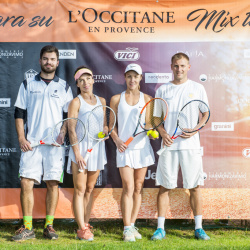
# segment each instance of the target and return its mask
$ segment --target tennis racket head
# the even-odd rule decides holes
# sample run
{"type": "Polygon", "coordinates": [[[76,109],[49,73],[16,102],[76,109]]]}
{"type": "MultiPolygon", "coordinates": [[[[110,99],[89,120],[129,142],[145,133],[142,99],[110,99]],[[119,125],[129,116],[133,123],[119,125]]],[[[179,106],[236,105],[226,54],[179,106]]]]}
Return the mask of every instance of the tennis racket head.
{"type": "Polygon", "coordinates": [[[177,122],[178,127],[184,132],[187,133],[192,133],[197,131],[204,127],[208,121],[210,117],[210,110],[207,104],[204,102],[200,100],[193,100],[189,102],[181,109],[181,110],[178,115],[177,122]]]}
{"type": "Polygon", "coordinates": [[[78,144],[84,139],[86,132],[85,126],[83,122],[80,119],[76,118],[68,118],[63,120],[56,124],[52,131],[52,138],[55,145],[56,146],[64,147],[68,147],[73,146],[78,144]]]}
{"type": "Polygon", "coordinates": [[[139,122],[141,127],[146,131],[155,129],[161,125],[166,119],[168,112],[168,105],[166,101],[164,99],[160,98],[154,98],[145,104],[140,113],[139,122]]]}
{"type": "Polygon", "coordinates": [[[99,141],[99,140],[103,140],[109,136],[113,130],[116,123],[116,116],[114,110],[109,107],[104,105],[100,105],[96,107],[89,113],[86,125],[87,127],[88,134],[91,139],[99,141]],[[98,135],[99,132],[102,132],[106,135],[102,138],[99,138],[98,135]]]}

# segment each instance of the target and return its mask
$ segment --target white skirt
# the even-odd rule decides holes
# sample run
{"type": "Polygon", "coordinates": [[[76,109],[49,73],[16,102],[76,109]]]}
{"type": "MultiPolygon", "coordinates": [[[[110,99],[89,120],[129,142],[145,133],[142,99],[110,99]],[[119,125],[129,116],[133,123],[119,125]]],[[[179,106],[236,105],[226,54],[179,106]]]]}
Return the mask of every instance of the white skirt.
{"type": "Polygon", "coordinates": [[[126,149],[124,152],[120,153],[117,149],[116,159],[118,168],[122,167],[129,166],[130,168],[137,169],[150,166],[154,164],[155,163],[155,159],[153,150],[151,146],[152,145],[148,145],[141,149],[126,149]]]}
{"type": "MultiPolygon", "coordinates": [[[[104,165],[108,163],[107,162],[105,147],[105,143],[106,142],[102,141],[92,150],[90,154],[87,162],[87,166],[84,168],[90,171],[104,170],[104,165]]],[[[70,148],[68,161],[67,168],[67,173],[72,174],[71,163],[72,160],[75,164],[76,162],[76,161],[74,153],[72,148],[70,148]]],[[[85,141],[82,142],[78,145],[80,150],[81,155],[84,157],[87,152],[88,147],[87,145],[87,141],[83,140],[85,141]]]]}

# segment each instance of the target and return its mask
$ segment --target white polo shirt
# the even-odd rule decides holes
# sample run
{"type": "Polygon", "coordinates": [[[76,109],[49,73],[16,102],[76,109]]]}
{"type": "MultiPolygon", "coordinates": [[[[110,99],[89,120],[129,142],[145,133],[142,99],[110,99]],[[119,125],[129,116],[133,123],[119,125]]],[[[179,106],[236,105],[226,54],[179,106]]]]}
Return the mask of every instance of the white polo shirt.
{"type": "MultiPolygon", "coordinates": [[[[169,110],[168,111],[168,115],[164,124],[165,129],[170,136],[172,136],[176,128],[178,114],[184,105],[190,101],[196,99],[201,100],[208,104],[208,100],[206,92],[204,87],[200,84],[191,80],[187,80],[186,82],[179,85],[176,85],[170,82],[167,83],[159,87],[156,92],[155,97],[162,98],[167,101],[169,110]]],[[[187,139],[179,137],[175,139],[173,144],[169,147],[165,147],[169,150],[194,149],[200,149],[200,144],[199,133],[196,133],[195,135],[187,139]]],[[[182,134],[182,131],[178,128],[176,135],[182,134]]]]}
{"type": "Polygon", "coordinates": [[[16,102],[14,106],[22,109],[27,110],[27,138],[31,143],[42,139],[48,134],[48,129],[53,127],[57,123],[63,119],[63,112],[67,112],[69,103],[73,98],[72,91],[70,87],[65,81],[61,79],[56,76],[54,78],[48,85],[41,79],[39,74],[26,80],[20,86],[16,102]]]}

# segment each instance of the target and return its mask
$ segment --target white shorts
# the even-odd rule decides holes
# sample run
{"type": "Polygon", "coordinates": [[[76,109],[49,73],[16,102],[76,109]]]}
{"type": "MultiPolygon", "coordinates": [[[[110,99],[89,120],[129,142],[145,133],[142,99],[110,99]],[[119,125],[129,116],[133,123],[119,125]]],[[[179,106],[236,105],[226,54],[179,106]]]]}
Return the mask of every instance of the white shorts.
{"type": "Polygon", "coordinates": [[[204,185],[203,167],[202,162],[202,158],[200,149],[193,150],[165,150],[159,158],[156,174],[156,184],[164,187],[167,189],[173,189],[177,187],[177,182],[179,167],[181,167],[182,174],[183,178],[183,187],[187,189],[191,189],[196,187],[199,185],[204,185]]]}
{"type": "Polygon", "coordinates": [[[124,152],[120,153],[117,149],[116,159],[118,168],[121,167],[129,166],[130,168],[137,169],[150,166],[154,164],[155,163],[155,159],[153,150],[151,146],[140,149],[126,149],[124,152]]]}
{"type": "Polygon", "coordinates": [[[63,147],[43,146],[39,146],[30,151],[26,152],[22,152],[20,162],[19,176],[35,180],[35,184],[40,184],[41,180],[46,181],[50,180],[54,180],[58,181],[62,183],[63,181],[63,174],[65,158],[65,150],[63,147]]]}

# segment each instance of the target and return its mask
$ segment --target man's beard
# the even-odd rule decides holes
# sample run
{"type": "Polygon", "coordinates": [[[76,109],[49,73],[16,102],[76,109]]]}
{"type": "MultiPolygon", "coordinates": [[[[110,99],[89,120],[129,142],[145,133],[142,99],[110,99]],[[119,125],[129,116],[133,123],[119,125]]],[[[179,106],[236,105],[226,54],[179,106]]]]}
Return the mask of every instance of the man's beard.
{"type": "Polygon", "coordinates": [[[41,68],[44,73],[52,73],[56,71],[56,67],[52,67],[49,69],[46,68],[47,65],[41,65],[41,68]]]}

